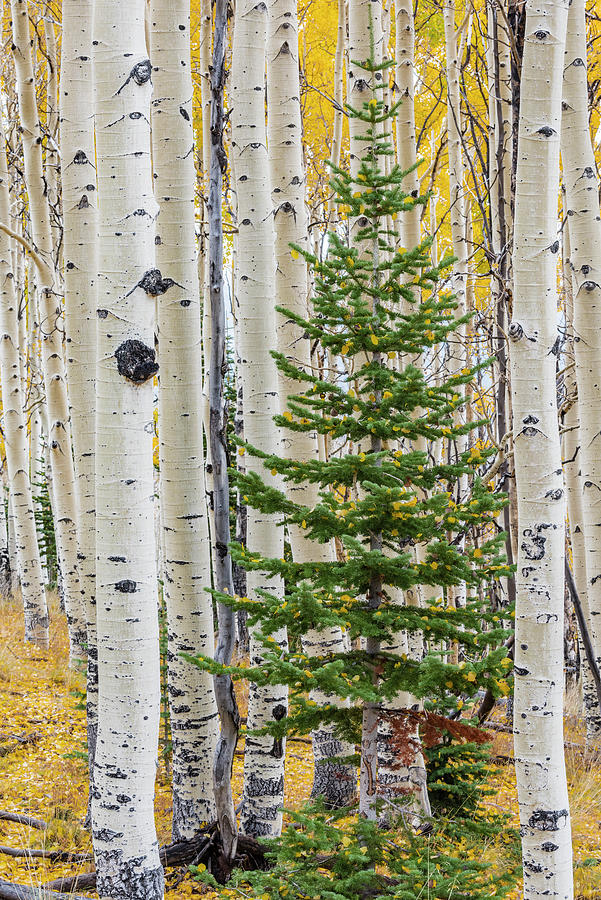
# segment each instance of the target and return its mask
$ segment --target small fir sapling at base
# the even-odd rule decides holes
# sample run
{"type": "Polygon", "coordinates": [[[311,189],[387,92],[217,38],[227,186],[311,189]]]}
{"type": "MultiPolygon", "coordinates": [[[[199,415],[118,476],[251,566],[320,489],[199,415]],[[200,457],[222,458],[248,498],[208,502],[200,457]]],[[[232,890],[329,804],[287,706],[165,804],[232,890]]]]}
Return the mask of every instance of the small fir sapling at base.
{"type": "MultiPolygon", "coordinates": [[[[393,154],[388,131],[399,108],[387,109],[378,96],[374,75],[390,66],[362,62],[374,96],[361,110],[347,109],[366,124],[366,152],[354,178],[335,166],[333,183],[341,216],[349,218],[349,241],[331,231],[324,260],[297,247],[314,272],[313,314],[305,320],[287,310],[279,311],[298,325],[299,334],[320,345],[335,363],[333,381],[325,381],[274,352],[278,368],[306,388],[290,398],[287,411],[274,419],[281,429],[311,431],[326,435],[340,451],[325,460],[298,461],[264,453],[240,440],[243,451],[262,458],[266,470],[295,485],[318,484],[319,503],[307,507],[251,472],[233,474],[246,505],[280,517],[281,527],[296,524],[312,541],[336,543],[343,551],[329,562],[294,563],[290,556],[270,560],[237,543],[231,547],[236,564],[285,579],[285,601],[265,590],[250,598],[219,594],[217,599],[247,613],[251,625],[256,625],[263,648],[261,660],[249,668],[227,667],[232,677],[264,685],[288,684],[290,695],[289,715],[263,729],[277,742],[287,735],[305,735],[323,726],[361,747],[357,761],[370,775],[365,721],[387,717],[400,739],[416,718],[435,775],[436,819],[426,828],[407,828],[406,814],[412,799],[402,790],[387,817],[392,830],[378,829],[374,812],[381,806],[374,783],[362,808],[333,813],[317,805],[291,814],[296,825],[270,844],[274,870],[242,876],[256,889],[270,890],[272,897],[350,898],[388,896],[412,898],[427,882],[430,898],[488,898],[505,896],[513,884],[513,869],[503,876],[469,853],[495,840],[502,820],[486,812],[473,788],[484,785],[488,773],[482,732],[465,721],[448,718],[471,706],[480,688],[505,693],[507,664],[503,630],[477,588],[510,572],[503,556],[503,537],[492,524],[506,501],[490,492],[476,473],[495,450],[475,446],[450,463],[437,463],[428,449],[439,439],[451,440],[480,426],[482,421],[460,424],[456,412],[463,403],[461,386],[471,382],[478,366],[435,380],[432,349],[449,341],[464,321],[456,318],[453,296],[437,286],[451,259],[432,266],[428,240],[410,250],[399,248],[390,221],[428,198],[407,196],[401,187],[405,173],[393,164],[386,173],[383,159],[393,154]],[[349,636],[347,652],[310,658],[301,652],[301,637],[311,630],[339,627],[349,636]],[[383,649],[401,633],[421,634],[428,648],[422,659],[383,649]],[[459,610],[444,601],[446,588],[465,582],[468,602],[459,610]],[[457,772],[451,791],[471,798],[465,809],[438,795],[449,791],[445,773],[457,772]],[[333,698],[349,698],[350,709],[331,702],[319,707],[309,697],[314,688],[333,698]],[[421,700],[425,709],[392,709],[393,700],[403,693],[421,700]],[[422,605],[405,605],[397,599],[410,590],[421,593],[422,605]],[[286,627],[291,649],[283,651],[271,635],[286,627]],[[459,494],[459,477],[468,475],[469,493],[459,494]]],[[[198,658],[197,663],[213,672],[224,671],[211,660],[198,658]]]]}

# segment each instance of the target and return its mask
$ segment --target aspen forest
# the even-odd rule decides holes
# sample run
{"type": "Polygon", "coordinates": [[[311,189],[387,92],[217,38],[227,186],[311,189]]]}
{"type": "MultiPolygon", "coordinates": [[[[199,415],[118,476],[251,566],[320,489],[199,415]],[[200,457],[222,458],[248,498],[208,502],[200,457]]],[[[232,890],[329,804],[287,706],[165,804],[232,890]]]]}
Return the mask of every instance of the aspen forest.
{"type": "Polygon", "coordinates": [[[601,5],[589,0],[2,0],[0,82],[0,900],[601,900],[601,5]]]}

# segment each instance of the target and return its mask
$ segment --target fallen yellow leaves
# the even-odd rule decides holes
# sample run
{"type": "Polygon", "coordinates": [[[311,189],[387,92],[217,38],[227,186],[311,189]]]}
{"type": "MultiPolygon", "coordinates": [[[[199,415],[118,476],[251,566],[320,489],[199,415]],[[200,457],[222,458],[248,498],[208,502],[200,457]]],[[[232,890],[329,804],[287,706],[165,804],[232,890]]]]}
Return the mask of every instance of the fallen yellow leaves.
{"type": "MultiPolygon", "coordinates": [[[[85,715],[76,692],[82,688],[82,676],[69,671],[66,626],[53,597],[50,650],[46,653],[23,643],[22,614],[17,603],[1,602],[0,620],[0,744],[7,735],[36,736],[30,742],[11,741],[16,746],[0,758],[0,809],[22,812],[46,821],[49,827],[43,832],[23,825],[0,821],[0,845],[33,849],[91,851],[91,840],[83,825],[87,800],[87,766],[84,759],[66,757],[85,746],[86,732],[85,715]]],[[[576,894],[580,900],[597,900],[601,895],[601,772],[592,755],[583,754],[584,736],[577,697],[568,694],[568,715],[566,719],[567,762],[573,828],[576,894]]],[[[67,863],[0,855],[0,878],[28,885],[38,885],[56,878],[89,870],[89,862],[67,863]]],[[[290,744],[287,752],[286,805],[296,809],[309,797],[312,782],[313,762],[310,744],[290,744]]],[[[196,882],[184,870],[168,870],[165,900],[195,897],[211,900],[240,897],[238,892],[224,887],[217,893],[196,882]]],[[[514,824],[518,822],[515,776],[512,764],[494,767],[492,776],[497,791],[490,804],[510,813],[514,824]]],[[[169,843],[172,802],[169,781],[161,764],[157,775],[155,813],[159,842],[169,843]]],[[[493,752],[505,759],[512,759],[511,734],[496,733],[493,752]]],[[[237,803],[241,794],[243,757],[238,755],[234,764],[234,793],[237,803]]],[[[246,696],[238,693],[242,713],[246,712],[246,696]]],[[[346,835],[340,840],[344,849],[351,843],[346,835]]],[[[520,900],[522,892],[518,889],[511,900],[520,900]]],[[[483,851],[494,854],[494,847],[483,851]]]]}

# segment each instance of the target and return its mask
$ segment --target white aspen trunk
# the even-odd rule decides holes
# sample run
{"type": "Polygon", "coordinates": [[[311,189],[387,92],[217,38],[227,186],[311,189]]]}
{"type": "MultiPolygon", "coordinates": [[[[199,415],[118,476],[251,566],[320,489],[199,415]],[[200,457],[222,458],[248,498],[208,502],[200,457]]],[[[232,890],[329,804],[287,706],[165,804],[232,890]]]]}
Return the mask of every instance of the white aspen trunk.
{"type": "Polygon", "coordinates": [[[145,42],[145,0],[124,4],[116,0],[96,0],[92,27],[99,215],[99,262],[97,331],[96,480],[96,576],[99,686],[98,735],[95,760],[92,822],[99,895],[118,900],[163,900],[164,876],[159,858],[153,812],[160,706],[160,686],[156,565],[153,526],[153,376],[156,372],[154,344],[155,299],[165,284],[154,266],[154,222],[157,208],[153,196],[150,151],[151,66],[145,42]]]}
{"type": "MultiPolygon", "coordinates": [[[[492,261],[491,294],[495,314],[496,376],[497,382],[495,412],[497,442],[501,444],[510,429],[507,423],[511,422],[507,354],[507,309],[510,295],[512,224],[511,196],[512,142],[513,114],[512,106],[510,44],[502,5],[491,2],[488,6],[488,27],[487,56],[489,95],[489,198],[491,213],[491,232],[489,238],[489,257],[492,261]]],[[[512,511],[515,507],[515,483],[512,471],[512,463],[505,461],[504,470],[507,474],[505,488],[509,495],[509,503],[503,512],[507,561],[514,562],[512,523],[512,511]]],[[[509,603],[515,602],[515,579],[503,577],[501,581],[502,590],[509,603]]]]}
{"type": "Polygon", "coordinates": [[[62,11],[63,30],[62,35],[60,107],[61,149],[61,175],[63,220],[66,359],[74,459],[75,491],[78,511],[77,528],[80,587],[86,618],[87,648],[87,687],[86,694],[89,781],[92,785],[97,731],[98,705],[98,679],[95,582],[96,577],[95,464],[96,314],[98,259],[97,235],[98,221],[96,171],[91,162],[95,157],[93,105],[94,101],[91,34],[93,6],[92,0],[63,0],[62,11]]]}
{"type": "MultiPolygon", "coordinates": [[[[348,11],[348,50],[347,73],[348,85],[347,94],[348,104],[354,108],[362,109],[364,103],[369,101],[372,95],[367,72],[354,64],[369,59],[371,52],[371,42],[373,38],[374,52],[376,61],[381,61],[383,52],[382,13],[382,0],[349,0],[348,11]]],[[[356,118],[349,117],[350,149],[350,163],[351,173],[354,177],[359,170],[362,158],[366,151],[367,145],[364,140],[369,125],[356,118]]],[[[373,76],[375,83],[382,81],[382,72],[376,72],[373,76]]],[[[375,96],[379,97],[381,92],[377,91],[375,96]]]]}
{"type": "MultiPolygon", "coordinates": [[[[53,476],[57,546],[64,589],[65,606],[69,625],[71,663],[85,658],[86,627],[78,576],[76,526],[77,513],[74,489],[74,473],[66,385],[62,351],[61,307],[57,296],[58,288],[53,259],[52,233],[42,156],[42,130],[36,103],[27,0],[11,0],[13,46],[20,120],[22,131],[25,179],[28,197],[33,242],[38,253],[37,262],[39,273],[43,369],[49,430],[48,435],[53,476]]],[[[73,165],[80,164],[74,158],[73,165]]]]}
{"type": "MultiPolygon", "coordinates": [[[[396,60],[395,75],[396,84],[402,104],[398,112],[396,122],[396,148],[398,165],[406,171],[417,163],[414,98],[415,67],[415,33],[413,5],[409,0],[396,0],[395,53],[396,60]]],[[[398,216],[401,245],[410,250],[420,243],[420,207],[416,206],[398,216]]],[[[415,196],[419,195],[419,180],[416,168],[403,180],[403,190],[415,196]]]]}
{"type": "MultiPolygon", "coordinates": [[[[331,161],[334,166],[339,166],[341,157],[344,111],[344,52],[346,40],[347,20],[347,0],[338,0],[338,14],[337,37],[334,66],[334,101],[335,99],[331,153],[331,161]]],[[[336,207],[333,194],[328,203],[328,212],[330,216],[336,213],[336,207]]],[[[298,34],[296,40],[298,48],[298,34]]]]}
{"type": "MultiPolygon", "coordinates": [[[[40,490],[39,483],[45,481],[44,462],[45,455],[43,429],[43,389],[41,385],[40,362],[39,318],[34,273],[28,269],[27,287],[28,348],[27,352],[29,377],[30,417],[29,461],[34,507],[34,514],[42,510],[37,496],[40,490]]],[[[40,546],[40,558],[45,585],[49,583],[48,563],[44,549],[40,546]]]]}
{"type": "MultiPolygon", "coordinates": [[[[573,285],[568,219],[563,231],[563,291],[565,299],[566,334],[567,339],[565,383],[566,401],[568,406],[563,418],[564,433],[562,438],[563,466],[566,494],[570,542],[572,553],[572,568],[575,586],[578,593],[589,635],[591,631],[591,619],[588,598],[588,587],[581,478],[581,460],[582,456],[580,430],[581,417],[574,364],[574,322],[573,285]]],[[[582,692],[582,699],[588,746],[594,747],[597,736],[596,724],[600,713],[599,700],[584,646],[582,636],[579,628],[580,680],[582,692]]]]}
{"type": "MultiPolygon", "coordinates": [[[[452,288],[457,306],[454,312],[456,320],[465,315],[466,309],[468,250],[465,238],[466,202],[470,202],[464,194],[463,162],[461,140],[460,63],[457,43],[457,31],[455,25],[455,0],[445,0],[443,7],[446,55],[447,99],[447,137],[451,233],[453,252],[457,259],[453,266],[452,288]]],[[[449,373],[456,374],[466,366],[466,328],[464,323],[449,336],[449,373]]],[[[449,601],[456,606],[464,606],[466,601],[466,587],[464,582],[448,589],[449,601]]],[[[449,449],[451,462],[467,448],[466,435],[455,437],[456,454],[449,449]]],[[[467,476],[461,476],[458,481],[459,496],[464,496],[467,489],[467,476]]],[[[457,425],[465,423],[465,410],[460,406],[454,417],[457,425]]],[[[462,399],[466,389],[459,385],[455,391],[462,399]]]]}
{"type": "MultiPolygon", "coordinates": [[[[405,799],[405,809],[430,815],[431,811],[427,790],[427,777],[417,723],[404,722],[403,728],[407,735],[407,744],[403,752],[407,761],[400,764],[394,738],[394,725],[402,715],[398,710],[410,708],[418,710],[422,706],[413,695],[403,692],[390,702],[380,719],[378,731],[378,795],[399,806],[405,799]]],[[[414,28],[413,7],[404,0],[397,0],[395,9],[396,31],[395,48],[396,64],[395,73],[396,87],[402,101],[396,120],[396,161],[401,168],[407,172],[417,161],[415,128],[414,93],[415,66],[414,55],[414,28]]],[[[420,206],[400,214],[396,224],[401,246],[411,250],[420,243],[420,206]]],[[[410,658],[421,660],[423,656],[423,632],[417,632],[407,635],[404,631],[382,645],[382,649],[395,654],[409,653],[410,658]]],[[[423,590],[420,585],[404,593],[395,589],[396,602],[419,607],[423,601],[423,590]]],[[[403,190],[414,196],[419,195],[419,182],[416,170],[408,173],[403,183],[403,190]]],[[[382,823],[389,821],[391,810],[388,806],[382,810],[382,823]]],[[[420,356],[409,361],[421,369],[425,361],[420,356]]],[[[415,449],[425,450],[424,441],[419,441],[415,449]]],[[[398,360],[397,365],[405,365],[409,360],[398,360]]],[[[421,548],[416,546],[415,553],[421,553],[421,548]]]]}
{"type": "Polygon", "coordinates": [[[47,185],[47,193],[50,209],[55,268],[59,269],[62,252],[60,219],[61,211],[60,203],[62,184],[59,180],[59,170],[60,164],[57,141],[58,140],[59,102],[57,94],[58,84],[58,62],[56,37],[51,6],[46,3],[43,25],[45,40],[46,96],[46,125],[47,133],[44,171],[47,185]]]}
{"type": "MultiPolygon", "coordinates": [[[[30,418],[30,437],[29,452],[30,480],[32,487],[34,514],[40,510],[40,505],[36,497],[39,491],[38,483],[44,477],[43,472],[43,457],[44,453],[41,414],[37,408],[32,411],[30,418]]],[[[45,551],[40,547],[39,549],[43,580],[46,585],[48,582],[48,576],[47,561],[45,551]]]]}
{"type": "MultiPolygon", "coordinates": [[[[8,526],[6,505],[4,499],[4,491],[2,488],[2,483],[0,480],[0,597],[7,599],[11,593],[11,575],[8,542],[8,526]]],[[[3,461],[3,467],[6,462],[3,461]]]]}
{"type": "Polygon", "coordinates": [[[5,487],[7,498],[7,515],[8,537],[8,549],[11,579],[11,593],[15,590],[19,584],[19,569],[17,551],[17,546],[15,528],[15,518],[13,506],[12,492],[7,484],[5,487]]]}
{"type": "Polygon", "coordinates": [[[213,497],[213,481],[210,442],[208,438],[210,427],[210,378],[209,371],[210,367],[212,323],[209,290],[209,261],[208,257],[209,235],[207,200],[209,189],[209,180],[211,145],[211,74],[213,23],[213,5],[211,0],[200,0],[200,18],[199,61],[201,77],[201,119],[199,131],[202,142],[202,151],[199,155],[201,201],[200,206],[200,222],[197,265],[200,294],[202,305],[202,411],[206,442],[205,476],[207,496],[207,513],[209,517],[209,528],[211,535],[215,532],[213,503],[208,500],[213,497]]]}
{"type": "MultiPolygon", "coordinates": [[[[561,152],[565,187],[566,213],[569,225],[570,252],[569,263],[574,289],[574,331],[578,338],[574,343],[580,434],[580,489],[582,493],[582,520],[586,557],[587,594],[589,610],[589,628],[597,662],[601,662],[601,538],[598,533],[601,511],[598,486],[601,481],[600,436],[601,426],[601,399],[599,395],[599,361],[601,357],[601,226],[596,163],[591,140],[588,107],[587,58],[585,7],[582,0],[573,0],[570,6],[563,75],[563,108],[561,138],[561,152]]],[[[601,748],[601,712],[596,701],[587,710],[587,735],[592,745],[601,748]]]]}
{"type": "Polygon", "coordinates": [[[492,238],[497,256],[508,253],[512,230],[511,185],[513,117],[511,86],[511,39],[507,32],[506,3],[494,1],[488,4],[487,60],[489,95],[489,157],[490,163],[489,182],[491,193],[491,215],[493,230],[492,238]]]}
{"type": "MultiPolygon", "coordinates": [[[[305,200],[305,175],[303,162],[298,49],[298,14],[296,0],[273,0],[270,4],[270,21],[267,60],[268,139],[275,235],[276,270],[275,285],[276,303],[302,317],[307,315],[308,276],[306,259],[298,254],[292,255],[290,245],[307,246],[308,222],[305,200]]],[[[322,795],[330,806],[346,806],[356,794],[356,775],[354,767],[335,762],[331,758],[353,755],[354,747],[338,740],[332,728],[323,727],[312,735],[315,764],[312,796],[322,795]]],[[[309,341],[300,334],[298,326],[277,312],[277,349],[295,364],[309,370],[311,363],[309,341]]],[[[332,545],[307,540],[300,528],[292,525],[288,530],[294,562],[328,562],[332,560],[332,545]]],[[[339,627],[322,631],[312,631],[303,638],[303,650],[309,656],[325,656],[344,652],[343,636],[339,627]]],[[[286,431],[282,440],[282,451],[288,458],[307,462],[318,456],[316,433],[286,431]]],[[[291,500],[296,501],[302,493],[301,502],[313,507],[319,502],[319,491],[316,485],[303,485],[300,489],[288,484],[286,489],[291,500]]],[[[286,410],[288,398],[302,390],[303,386],[280,373],[278,377],[281,413],[286,410]]],[[[314,690],[310,697],[318,705],[335,702],[334,697],[314,690]]]]}
{"type": "Polygon", "coordinates": [[[518,501],[519,545],[516,576],[514,742],[524,870],[524,899],[555,898],[570,900],[573,896],[571,830],[563,748],[563,627],[564,605],[564,498],[555,383],[557,324],[556,230],[559,181],[559,134],[561,123],[561,88],[567,17],[567,0],[546,0],[540,4],[528,0],[522,72],[515,212],[513,320],[509,328],[516,481],[518,501]]]}
{"type": "MultiPolygon", "coordinates": [[[[411,805],[415,799],[426,813],[430,812],[426,786],[426,773],[417,730],[411,736],[410,741],[415,752],[411,765],[398,767],[390,750],[391,723],[400,704],[415,706],[416,699],[404,694],[391,704],[387,715],[383,717],[380,709],[370,705],[364,706],[361,760],[360,809],[371,818],[375,816],[374,784],[382,796],[398,798],[404,794],[412,794],[411,805]]],[[[356,0],[351,0],[349,7],[349,59],[361,61],[370,57],[372,41],[376,61],[382,60],[387,53],[383,29],[383,8],[378,1],[367,3],[356,0]]],[[[402,71],[397,71],[403,96],[409,97],[408,108],[401,111],[397,134],[399,146],[398,153],[403,154],[402,166],[409,168],[415,158],[415,145],[413,101],[413,49],[412,10],[405,10],[400,16],[400,27],[405,29],[404,35],[399,39],[397,19],[397,48],[405,57],[402,71]]],[[[349,87],[350,105],[359,109],[373,96],[379,97],[381,92],[375,89],[371,80],[376,84],[382,79],[382,72],[377,72],[372,76],[350,62],[349,67],[349,87]]],[[[351,157],[351,173],[356,175],[363,155],[368,146],[364,139],[368,125],[352,118],[349,121],[351,157]]],[[[419,243],[419,217],[408,213],[404,225],[407,239],[419,243]]],[[[393,652],[402,652],[401,645],[404,636],[398,635],[396,641],[385,647],[393,652]]],[[[409,593],[405,599],[409,603],[419,603],[419,591],[409,593]]],[[[374,652],[378,644],[368,640],[366,645],[374,652]]],[[[423,643],[420,636],[416,635],[411,638],[416,643],[423,643]]],[[[398,602],[404,602],[399,591],[398,602]]],[[[373,253],[371,245],[368,252],[373,253]]]]}
{"type": "MultiPolygon", "coordinates": [[[[273,307],[275,267],[273,222],[266,137],[264,95],[268,10],[263,0],[242,0],[236,4],[231,90],[232,106],[232,144],[238,212],[238,278],[237,297],[243,326],[240,330],[240,376],[243,390],[245,439],[251,444],[270,453],[279,452],[279,436],[272,417],[279,411],[276,367],[269,351],[276,346],[275,311],[273,307]]],[[[281,832],[284,783],[285,742],[266,736],[248,736],[245,746],[242,831],[254,835],[277,835],[281,832]]],[[[260,688],[251,684],[249,700],[248,729],[258,728],[287,714],[287,689],[282,686],[260,688]]],[[[280,558],[283,554],[283,534],[274,517],[248,509],[248,548],[266,556],[280,558]]],[[[250,597],[259,588],[268,589],[272,594],[283,590],[281,583],[275,584],[260,573],[247,572],[247,590],[250,597]]],[[[251,665],[260,662],[261,646],[251,631],[250,644],[251,665]]],[[[260,461],[250,456],[246,459],[247,472],[255,471],[265,478],[266,472],[260,461]]],[[[287,640],[285,632],[277,632],[272,636],[283,647],[287,640]]]]}
{"type": "MultiPolygon", "coordinates": [[[[45,649],[49,647],[49,620],[35,524],[32,491],[29,473],[27,426],[24,411],[19,354],[19,342],[15,285],[12,268],[11,239],[0,231],[0,380],[2,387],[2,421],[8,478],[11,490],[16,544],[25,622],[25,639],[45,649]]],[[[6,222],[10,214],[9,191],[9,179],[3,130],[0,126],[0,220],[6,222]]]]}
{"type": "Polygon", "coordinates": [[[166,5],[162,0],[153,0],[151,12],[154,98],[152,114],[155,195],[159,205],[155,251],[156,265],[167,288],[158,296],[159,378],[159,433],[161,517],[164,554],[164,587],[168,624],[168,675],[173,756],[173,840],[188,839],[215,816],[212,765],[218,730],[217,710],[212,676],[181,658],[181,652],[214,655],[212,598],[204,589],[212,584],[204,466],[202,402],[201,302],[196,253],[194,195],[196,174],[191,149],[193,145],[190,55],[189,0],[177,0],[166,5]]]}

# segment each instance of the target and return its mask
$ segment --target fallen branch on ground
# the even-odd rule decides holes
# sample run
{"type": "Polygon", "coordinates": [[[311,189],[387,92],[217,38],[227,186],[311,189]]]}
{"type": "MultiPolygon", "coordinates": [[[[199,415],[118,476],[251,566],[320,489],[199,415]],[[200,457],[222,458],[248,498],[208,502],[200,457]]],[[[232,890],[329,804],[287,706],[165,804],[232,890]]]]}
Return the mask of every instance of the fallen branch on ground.
{"type": "Polygon", "coordinates": [[[30,826],[31,827],[42,830],[45,830],[49,827],[45,821],[23,814],[0,811],[0,820],[13,822],[30,826]]]}
{"type": "Polygon", "coordinates": [[[51,892],[42,887],[32,887],[10,883],[0,879],[0,900],[89,900],[91,899],[82,895],[66,894],[51,892]]]}
{"type": "Polygon", "coordinates": [[[63,861],[68,862],[80,862],[93,860],[93,855],[89,853],[80,853],[76,851],[51,850],[31,849],[33,848],[18,849],[0,845],[0,854],[2,854],[17,858],[23,857],[38,858],[46,859],[55,862],[63,861]]]}
{"type": "MultiPolygon", "coordinates": [[[[228,879],[231,869],[226,868],[222,855],[221,847],[215,824],[211,824],[187,841],[175,842],[160,849],[160,858],[164,868],[194,865],[204,862],[208,870],[223,884],[228,879]]],[[[252,837],[239,834],[237,855],[233,865],[237,868],[248,869],[266,868],[264,848],[252,837]]],[[[62,877],[43,885],[44,889],[70,893],[79,890],[89,891],[96,889],[96,872],[88,872],[69,877],[62,877]]]]}

